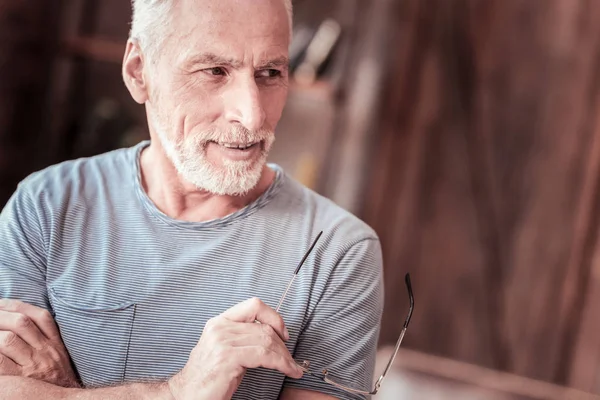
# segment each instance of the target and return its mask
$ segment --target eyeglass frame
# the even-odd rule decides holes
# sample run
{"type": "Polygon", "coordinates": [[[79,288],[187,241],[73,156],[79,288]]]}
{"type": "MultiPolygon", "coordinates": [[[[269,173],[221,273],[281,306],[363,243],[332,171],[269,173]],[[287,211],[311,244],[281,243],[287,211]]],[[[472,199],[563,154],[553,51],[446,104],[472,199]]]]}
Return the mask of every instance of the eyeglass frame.
{"type": "MultiPolygon", "coordinates": [[[[414,309],[414,297],[409,272],[405,276],[405,282],[409,297],[409,311],[404,323],[398,339],[396,343],[394,351],[383,372],[377,380],[371,391],[365,391],[349,387],[339,383],[333,380],[328,377],[329,373],[327,369],[322,370],[323,375],[322,377],[310,371],[310,361],[305,360],[301,363],[296,362],[300,368],[306,373],[338,388],[347,392],[355,394],[372,395],[376,395],[378,392],[396,357],[409,325],[414,309]]],[[[279,302],[275,312],[278,312],[298,273],[301,267],[312,251],[321,236],[323,232],[320,232],[298,265],[291,280],[289,282],[279,302]]]]}

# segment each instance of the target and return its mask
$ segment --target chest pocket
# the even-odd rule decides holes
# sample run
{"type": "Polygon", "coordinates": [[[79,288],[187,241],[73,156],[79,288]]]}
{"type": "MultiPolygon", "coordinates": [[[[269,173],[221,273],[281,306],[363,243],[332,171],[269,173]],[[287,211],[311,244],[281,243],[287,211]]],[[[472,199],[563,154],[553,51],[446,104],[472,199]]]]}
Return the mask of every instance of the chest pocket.
{"type": "Polygon", "coordinates": [[[61,297],[60,290],[52,287],[49,291],[50,298],[55,314],[55,319],[60,329],[61,336],[85,387],[98,387],[119,384],[124,382],[127,372],[127,364],[130,340],[135,318],[136,304],[131,303],[101,306],[86,306],[61,297]]]}

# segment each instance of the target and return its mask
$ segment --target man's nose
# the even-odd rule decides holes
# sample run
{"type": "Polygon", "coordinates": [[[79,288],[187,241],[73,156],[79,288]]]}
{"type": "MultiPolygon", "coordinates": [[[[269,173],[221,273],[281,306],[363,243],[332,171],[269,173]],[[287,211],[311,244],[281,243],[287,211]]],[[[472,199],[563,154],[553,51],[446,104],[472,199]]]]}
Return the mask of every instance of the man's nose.
{"type": "Polygon", "coordinates": [[[230,123],[239,123],[248,130],[253,132],[263,128],[266,116],[264,108],[262,104],[260,89],[254,79],[240,79],[230,91],[225,99],[226,117],[230,123]]]}

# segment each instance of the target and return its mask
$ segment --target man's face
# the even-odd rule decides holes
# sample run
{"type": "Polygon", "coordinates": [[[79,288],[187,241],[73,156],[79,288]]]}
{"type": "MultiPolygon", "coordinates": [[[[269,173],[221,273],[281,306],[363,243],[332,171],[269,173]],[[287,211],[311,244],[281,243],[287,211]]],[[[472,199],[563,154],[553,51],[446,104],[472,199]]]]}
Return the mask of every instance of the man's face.
{"type": "Polygon", "coordinates": [[[274,130],[280,118],[287,96],[288,77],[287,64],[290,29],[286,10],[282,0],[180,0],[175,7],[172,21],[174,34],[166,39],[154,65],[146,65],[145,74],[149,90],[149,99],[146,105],[151,127],[171,160],[184,179],[201,189],[217,194],[240,195],[254,188],[259,181],[269,151],[274,140],[274,130]]]}

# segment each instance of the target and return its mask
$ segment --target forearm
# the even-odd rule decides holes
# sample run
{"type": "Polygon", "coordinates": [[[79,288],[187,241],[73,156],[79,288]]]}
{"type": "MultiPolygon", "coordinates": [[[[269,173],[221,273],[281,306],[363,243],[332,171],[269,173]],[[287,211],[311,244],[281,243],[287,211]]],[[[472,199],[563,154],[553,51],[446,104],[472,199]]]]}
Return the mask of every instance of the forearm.
{"type": "Polygon", "coordinates": [[[4,376],[0,376],[0,399],[7,400],[37,400],[42,399],[55,400],[119,400],[123,399],[132,400],[142,399],[157,400],[173,400],[167,384],[168,383],[142,384],[143,383],[113,387],[93,389],[82,389],[64,388],[52,385],[48,383],[27,378],[4,376]]]}

